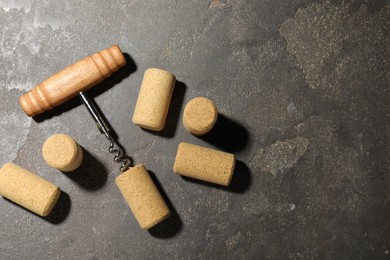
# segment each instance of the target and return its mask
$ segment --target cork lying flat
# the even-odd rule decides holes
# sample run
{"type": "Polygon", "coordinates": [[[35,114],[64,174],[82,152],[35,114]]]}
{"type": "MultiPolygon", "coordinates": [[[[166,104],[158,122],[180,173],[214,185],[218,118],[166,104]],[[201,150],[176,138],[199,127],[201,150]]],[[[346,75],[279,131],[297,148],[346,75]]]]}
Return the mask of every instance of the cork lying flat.
{"type": "Polygon", "coordinates": [[[117,177],[115,181],[118,187],[128,204],[140,226],[144,229],[148,229],[170,216],[170,211],[164,200],[155,185],[144,166],[145,165],[138,165],[131,168],[117,177]]]}
{"type": "Polygon", "coordinates": [[[205,134],[211,130],[215,124],[217,120],[218,116],[218,112],[214,102],[208,98],[202,97],[198,97],[189,101],[185,107],[183,115],[183,124],[186,130],[190,133],[194,135],[201,135],[205,134]]]}
{"type": "Polygon", "coordinates": [[[48,138],[45,142],[43,146],[42,151],[43,157],[47,164],[61,171],[66,172],[72,171],[79,167],[83,159],[83,150],[80,145],[75,142],[73,138],[68,135],[64,134],[55,134],[48,138]]]}
{"type": "Polygon", "coordinates": [[[50,214],[56,203],[61,193],[59,187],[40,177],[12,163],[6,163],[0,170],[0,195],[14,202],[39,215],[44,217],[50,214]]]}
{"type": "Polygon", "coordinates": [[[183,142],[179,144],[179,145],[173,168],[174,172],[181,175],[201,180],[225,186],[229,186],[233,175],[235,164],[235,158],[233,154],[227,153],[204,147],[183,142]]]}
{"type": "Polygon", "coordinates": [[[161,131],[164,127],[173,91],[175,83],[175,76],[169,72],[164,70],[153,68],[148,68],[145,72],[137,100],[132,120],[134,124],[146,129],[157,131],[161,131]]]}

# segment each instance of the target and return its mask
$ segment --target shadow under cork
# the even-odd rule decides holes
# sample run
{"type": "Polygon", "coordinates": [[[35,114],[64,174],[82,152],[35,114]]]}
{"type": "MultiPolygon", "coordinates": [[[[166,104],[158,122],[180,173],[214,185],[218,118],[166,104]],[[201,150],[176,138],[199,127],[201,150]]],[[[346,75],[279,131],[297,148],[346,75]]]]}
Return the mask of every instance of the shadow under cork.
{"type": "Polygon", "coordinates": [[[191,178],[185,176],[181,176],[184,180],[192,182],[198,184],[214,188],[222,189],[230,192],[239,193],[245,193],[249,188],[251,184],[251,174],[250,170],[245,163],[242,162],[237,160],[231,182],[229,186],[224,186],[204,181],[191,178]]]}
{"type": "Polygon", "coordinates": [[[9,202],[19,208],[26,212],[33,214],[46,221],[47,221],[52,224],[59,224],[65,220],[69,214],[71,206],[71,201],[69,195],[65,192],[61,190],[61,191],[60,195],[56,204],[49,215],[45,217],[40,216],[18,204],[4,197],[3,198],[5,201],[9,202]]]}
{"type": "Polygon", "coordinates": [[[141,128],[145,131],[156,135],[167,138],[173,138],[175,135],[177,129],[180,116],[181,108],[182,108],[186,90],[186,86],[183,82],[179,81],[176,81],[174,89],[172,95],[171,101],[168,112],[165,124],[163,130],[159,131],[155,131],[141,128]]]}
{"type": "MultiPolygon", "coordinates": [[[[133,59],[127,53],[123,53],[124,56],[127,62],[124,66],[114,73],[109,77],[87,91],[86,92],[89,97],[93,98],[99,95],[108,90],[114,86],[119,83],[137,70],[137,66],[133,59]]],[[[71,99],[60,105],[50,110],[44,112],[33,117],[34,121],[38,122],[38,123],[56,116],[58,116],[65,112],[69,111],[82,104],[82,101],[76,96],[71,99]]]]}
{"type": "Polygon", "coordinates": [[[159,238],[168,238],[173,237],[179,233],[182,227],[182,222],[177,212],[166,194],[163,189],[160,183],[153,172],[149,171],[148,171],[153,181],[160,193],[167,205],[171,212],[171,215],[166,219],[154,226],[149,229],[148,228],[148,232],[154,237],[159,238]]]}
{"type": "Polygon", "coordinates": [[[63,172],[64,175],[71,179],[75,182],[80,186],[87,190],[92,190],[90,191],[96,190],[102,187],[106,183],[108,175],[108,172],[102,163],[86,150],[83,148],[83,160],[80,166],[75,170],[71,172],[63,172]]]}
{"type": "Polygon", "coordinates": [[[232,153],[238,152],[245,148],[249,140],[249,135],[247,129],[238,123],[232,120],[219,113],[217,121],[213,128],[209,132],[204,135],[197,137],[213,145],[222,149],[227,152],[232,153]]]}

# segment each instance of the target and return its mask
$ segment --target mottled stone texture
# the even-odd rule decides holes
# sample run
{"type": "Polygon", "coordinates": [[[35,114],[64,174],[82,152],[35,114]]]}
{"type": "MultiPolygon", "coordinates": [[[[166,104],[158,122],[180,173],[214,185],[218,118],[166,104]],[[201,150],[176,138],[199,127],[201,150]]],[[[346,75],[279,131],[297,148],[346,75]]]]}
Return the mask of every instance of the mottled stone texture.
{"type": "Polygon", "coordinates": [[[102,1],[0,0],[0,86],[2,101],[0,105],[0,164],[12,161],[58,185],[63,191],[53,214],[46,218],[41,218],[5,200],[0,198],[0,259],[8,259],[316,259],[385,259],[390,257],[390,89],[390,14],[389,1],[339,1],[306,0],[292,1],[258,0],[152,1],[102,1]],[[34,119],[25,116],[16,101],[21,94],[60,69],[87,55],[101,50],[117,43],[127,55],[128,65],[112,77],[88,92],[102,110],[135,164],[145,165],[173,213],[171,217],[149,231],[141,230],[113,181],[119,174],[119,166],[108,152],[108,141],[98,130],[79,100],[75,99],[34,119]],[[174,174],[172,168],[178,144],[183,141],[221,150],[236,154],[237,164],[231,186],[227,188],[183,178],[174,174]],[[165,69],[176,75],[177,80],[165,129],[159,134],[141,129],[130,122],[144,71],[150,67],[165,69]],[[84,149],[84,163],[74,172],[66,175],[46,165],[40,152],[44,140],[56,133],[69,133],[84,149]],[[198,95],[214,100],[220,113],[215,127],[206,136],[196,137],[186,133],[181,121],[183,105],[198,95]]]}

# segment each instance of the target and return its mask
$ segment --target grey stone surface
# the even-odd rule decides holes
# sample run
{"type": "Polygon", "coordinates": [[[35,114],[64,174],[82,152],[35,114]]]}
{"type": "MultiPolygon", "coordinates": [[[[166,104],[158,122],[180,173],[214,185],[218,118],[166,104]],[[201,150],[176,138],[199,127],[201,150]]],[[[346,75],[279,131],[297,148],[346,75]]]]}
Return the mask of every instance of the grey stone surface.
{"type": "Polygon", "coordinates": [[[47,218],[41,218],[4,199],[0,199],[0,259],[334,259],[390,259],[390,110],[389,106],[390,96],[390,10],[388,1],[313,1],[254,1],[211,0],[205,1],[100,1],[0,0],[0,84],[2,101],[0,105],[0,164],[12,161],[59,185],[64,192],[52,215],[47,218]],[[102,111],[135,164],[144,163],[161,190],[174,213],[172,217],[149,231],[141,230],[114,183],[120,167],[108,152],[108,141],[100,134],[85,108],[75,99],[33,119],[24,115],[17,101],[20,95],[57,71],[85,56],[101,50],[117,43],[127,55],[129,65],[88,92],[102,111]],[[232,184],[227,189],[174,175],[172,169],[177,147],[181,140],[234,153],[238,161],[232,184]],[[148,67],[157,67],[171,71],[178,80],[168,117],[166,129],[160,133],[145,131],[132,124],[131,118],[143,73],[148,67]],[[44,140],[54,133],[67,133],[80,143],[86,152],[84,163],[76,172],[67,174],[56,171],[45,164],[40,152],[44,140]],[[185,103],[196,96],[205,96],[215,101],[221,116],[212,132],[200,138],[189,135],[182,126],[181,115],[185,103]]]}

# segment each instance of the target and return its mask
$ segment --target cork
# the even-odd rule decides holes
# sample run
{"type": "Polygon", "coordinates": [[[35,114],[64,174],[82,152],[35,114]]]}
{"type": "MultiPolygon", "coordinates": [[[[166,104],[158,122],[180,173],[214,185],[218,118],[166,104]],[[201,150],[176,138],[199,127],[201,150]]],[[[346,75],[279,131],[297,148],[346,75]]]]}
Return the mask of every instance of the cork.
{"type": "Polygon", "coordinates": [[[44,217],[50,214],[56,203],[61,193],[59,187],[44,179],[26,170],[19,166],[12,163],[6,163],[0,170],[0,195],[39,215],[44,217]]]}
{"type": "Polygon", "coordinates": [[[145,165],[138,165],[131,168],[117,177],[115,181],[120,191],[124,197],[139,224],[144,229],[148,229],[164,220],[165,219],[170,216],[170,211],[164,200],[155,185],[144,166],[145,165]]]}
{"type": "Polygon", "coordinates": [[[175,76],[169,72],[160,69],[150,68],[145,71],[144,76],[139,93],[136,104],[132,120],[134,124],[146,129],[157,131],[161,131],[164,127],[170,103],[175,83],[175,76]]]}
{"type": "Polygon", "coordinates": [[[181,175],[200,180],[225,186],[229,186],[233,175],[235,164],[235,158],[233,154],[228,153],[184,142],[179,144],[173,168],[174,172],[181,175]]]}
{"type": "Polygon", "coordinates": [[[80,145],[76,143],[74,139],[68,135],[64,134],[55,134],[48,138],[45,142],[43,146],[42,151],[43,157],[47,164],[61,171],[65,172],[69,172],[77,169],[80,165],[83,159],[83,150],[80,145]]]}
{"type": "Polygon", "coordinates": [[[183,124],[186,130],[190,133],[194,135],[203,135],[210,131],[216,123],[218,116],[218,111],[214,102],[208,98],[202,97],[198,97],[189,101],[186,105],[184,110],[183,119],[183,124]]]}

